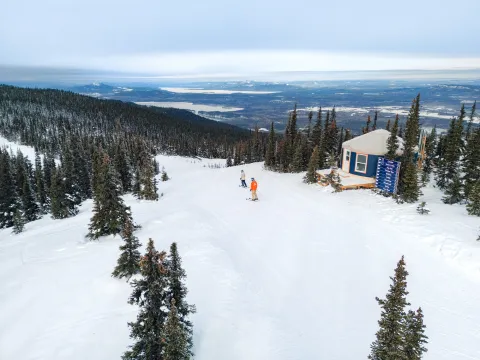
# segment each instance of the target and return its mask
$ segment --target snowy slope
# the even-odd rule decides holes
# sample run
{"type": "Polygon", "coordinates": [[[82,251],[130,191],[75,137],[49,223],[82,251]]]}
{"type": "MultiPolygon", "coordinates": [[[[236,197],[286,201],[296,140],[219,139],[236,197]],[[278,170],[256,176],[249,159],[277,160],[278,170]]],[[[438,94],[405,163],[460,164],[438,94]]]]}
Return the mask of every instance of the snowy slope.
{"type": "MultiPolygon", "coordinates": [[[[413,307],[423,307],[430,342],[425,359],[436,360],[480,359],[480,245],[475,241],[480,219],[467,216],[464,207],[439,204],[439,194],[432,188],[424,192],[433,214],[426,216],[417,215],[414,205],[398,205],[369,191],[349,191],[337,194],[318,186],[307,186],[301,182],[301,175],[279,174],[263,171],[261,163],[244,166],[247,177],[255,176],[259,185],[259,203],[245,201],[249,191],[238,187],[240,168],[212,169],[204,166],[205,162],[184,158],[159,156],[158,160],[173,179],[159,185],[165,196],[158,202],[142,202],[126,196],[135,220],[144,227],[136,234],[144,244],[151,236],[155,241],[157,248],[166,250],[172,241],[177,241],[188,276],[189,301],[197,305],[198,313],[193,317],[196,360],[279,360],[308,359],[349,360],[365,359],[377,328],[380,311],[374,297],[386,295],[395,264],[404,253],[407,264],[409,299],[413,307]]],[[[27,224],[25,233],[14,236],[9,229],[0,231],[0,359],[19,360],[48,359],[96,360],[119,359],[130,343],[127,322],[135,319],[136,308],[126,303],[131,289],[125,282],[110,277],[119,252],[120,238],[104,238],[98,242],[84,242],[93,203],[87,201],[76,218],[55,221],[48,218],[27,224]]]]}

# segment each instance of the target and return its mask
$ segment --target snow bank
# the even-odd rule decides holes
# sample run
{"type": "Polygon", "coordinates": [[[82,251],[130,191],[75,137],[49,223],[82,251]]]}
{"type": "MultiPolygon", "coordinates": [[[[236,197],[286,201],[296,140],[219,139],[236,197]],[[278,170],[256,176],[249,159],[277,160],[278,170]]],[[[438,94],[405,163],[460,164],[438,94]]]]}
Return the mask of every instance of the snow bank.
{"type": "MultiPolygon", "coordinates": [[[[177,157],[158,156],[159,165],[164,167],[173,180],[159,183],[159,192],[165,194],[159,202],[138,201],[130,196],[125,197],[135,219],[143,227],[136,234],[144,245],[152,237],[158,249],[167,249],[172,241],[176,241],[188,275],[189,301],[197,306],[198,312],[193,316],[196,360],[266,360],[309,359],[354,360],[366,358],[377,327],[380,310],[374,298],[386,294],[397,261],[404,255],[407,262],[409,299],[413,307],[423,307],[430,342],[425,360],[459,360],[479,358],[480,288],[480,244],[475,242],[480,219],[466,215],[464,207],[440,204],[440,193],[431,187],[423,191],[432,214],[423,216],[416,213],[414,205],[397,205],[393,201],[366,190],[331,193],[331,189],[302,183],[302,174],[281,174],[264,171],[261,164],[215,169],[207,167],[224,160],[209,161],[177,157]],[[240,169],[258,181],[258,202],[245,201],[250,192],[239,187],[240,169]]],[[[110,277],[119,253],[120,239],[111,237],[95,242],[84,242],[92,206],[91,200],[82,206],[80,214],[72,219],[54,220],[47,217],[27,225],[24,233],[14,236],[9,229],[0,232],[0,359],[94,360],[119,359],[130,343],[127,322],[135,319],[137,308],[126,303],[131,290],[127,283],[110,277]]]]}

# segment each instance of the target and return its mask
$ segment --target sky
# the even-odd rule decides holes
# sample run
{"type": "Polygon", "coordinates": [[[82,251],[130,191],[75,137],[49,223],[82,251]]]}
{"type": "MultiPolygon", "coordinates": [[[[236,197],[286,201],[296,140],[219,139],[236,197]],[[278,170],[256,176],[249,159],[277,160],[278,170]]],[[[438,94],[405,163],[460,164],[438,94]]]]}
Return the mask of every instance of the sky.
{"type": "Polygon", "coordinates": [[[85,69],[165,76],[192,76],[200,74],[239,74],[287,71],[324,71],[442,69],[480,68],[480,49],[478,45],[480,0],[404,0],[400,1],[362,0],[323,1],[319,0],[276,1],[270,0],[206,0],[200,1],[116,0],[8,0],[2,3],[2,19],[0,23],[0,65],[85,69]]]}

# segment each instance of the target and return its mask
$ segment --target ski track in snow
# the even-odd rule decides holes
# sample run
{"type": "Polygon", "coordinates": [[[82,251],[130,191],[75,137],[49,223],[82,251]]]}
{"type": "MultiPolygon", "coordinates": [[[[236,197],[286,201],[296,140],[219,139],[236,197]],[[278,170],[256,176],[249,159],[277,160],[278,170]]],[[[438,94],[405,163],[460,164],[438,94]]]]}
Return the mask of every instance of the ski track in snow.
{"type": "MultiPolygon", "coordinates": [[[[244,201],[250,191],[238,187],[240,167],[210,169],[203,164],[224,162],[159,156],[160,166],[164,166],[172,180],[159,183],[159,192],[165,195],[157,202],[138,201],[128,194],[125,198],[141,228],[136,234],[144,245],[151,236],[158,249],[166,249],[176,240],[187,272],[188,300],[198,307],[193,317],[196,360],[285,360],[304,359],[355,360],[367,357],[381,313],[374,296],[385,297],[397,262],[403,254],[407,263],[409,299],[413,308],[423,307],[429,339],[427,360],[480,359],[480,281],[479,244],[475,242],[479,220],[466,215],[465,207],[440,204],[437,189],[425,188],[425,198],[432,213],[423,217],[415,212],[416,205],[398,205],[369,191],[348,191],[333,195],[330,188],[303,185],[300,174],[280,174],[264,171],[260,163],[243,166],[248,178],[253,175],[259,183],[259,202],[244,201]]],[[[47,217],[27,225],[24,233],[14,236],[9,228],[0,232],[0,360],[62,359],[85,360],[86,353],[91,360],[119,359],[130,343],[127,322],[135,320],[137,308],[126,303],[132,288],[124,281],[110,277],[119,253],[120,238],[108,237],[96,242],[84,241],[93,203],[89,201],[82,205],[80,214],[72,219],[54,220],[47,217]]]]}

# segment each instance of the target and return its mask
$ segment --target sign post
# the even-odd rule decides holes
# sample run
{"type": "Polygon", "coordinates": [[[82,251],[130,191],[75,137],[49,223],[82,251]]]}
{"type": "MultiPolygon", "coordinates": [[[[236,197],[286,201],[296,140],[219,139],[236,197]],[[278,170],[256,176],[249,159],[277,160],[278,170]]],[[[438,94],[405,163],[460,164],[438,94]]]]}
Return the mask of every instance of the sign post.
{"type": "Polygon", "coordinates": [[[398,191],[398,181],[401,163],[393,160],[388,160],[384,158],[379,158],[377,166],[376,183],[376,188],[377,188],[386,192],[394,194],[398,191]]]}

